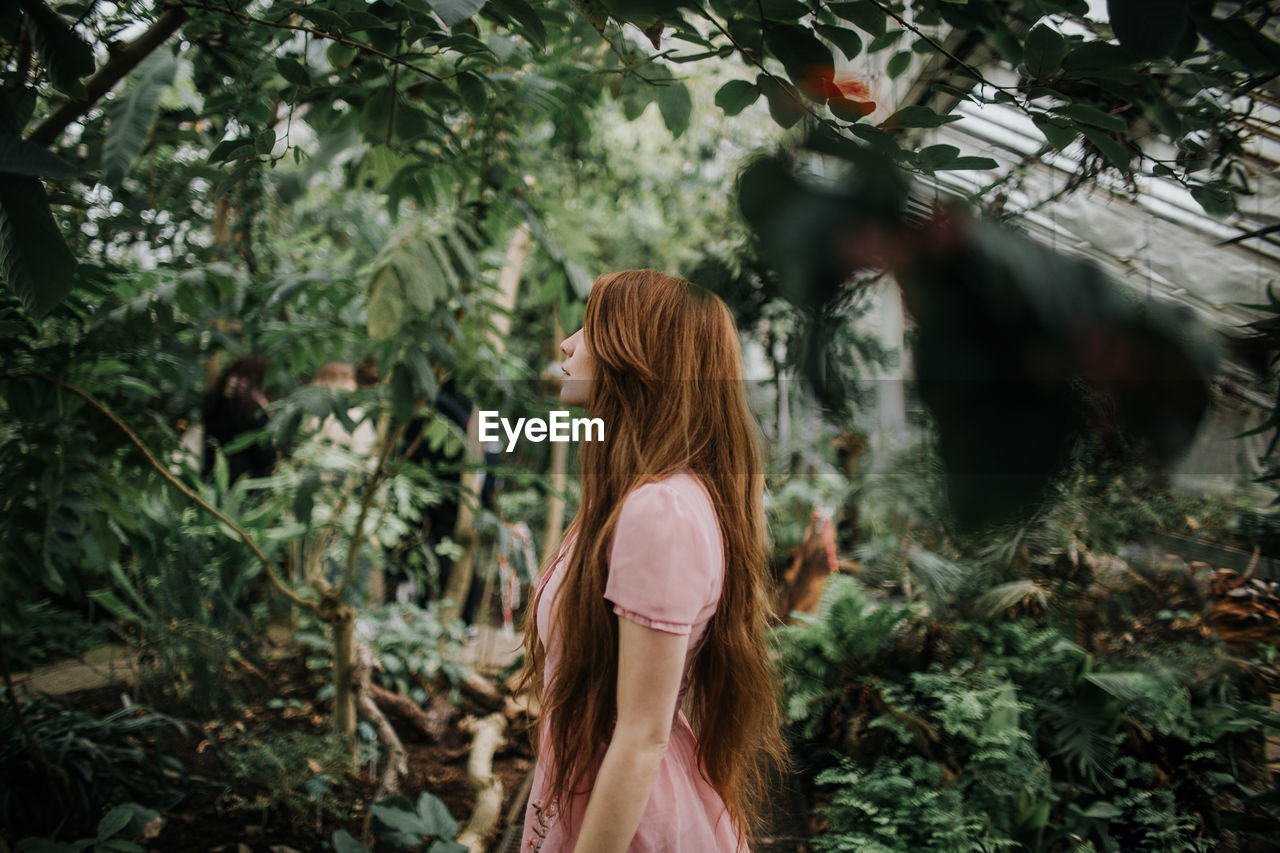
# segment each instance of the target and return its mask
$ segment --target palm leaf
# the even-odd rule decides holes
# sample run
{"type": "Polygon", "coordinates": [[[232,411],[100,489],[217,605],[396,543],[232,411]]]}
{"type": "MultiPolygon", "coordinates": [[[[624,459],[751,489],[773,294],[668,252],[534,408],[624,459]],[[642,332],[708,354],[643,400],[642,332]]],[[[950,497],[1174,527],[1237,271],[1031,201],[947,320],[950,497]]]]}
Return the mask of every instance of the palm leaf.
{"type": "Polygon", "coordinates": [[[111,187],[118,187],[145,144],[154,122],[157,104],[162,93],[173,81],[177,64],[173,55],[166,50],[158,50],[143,60],[129,76],[129,84],[124,93],[114,100],[109,109],[103,153],[104,182],[111,187]]]}

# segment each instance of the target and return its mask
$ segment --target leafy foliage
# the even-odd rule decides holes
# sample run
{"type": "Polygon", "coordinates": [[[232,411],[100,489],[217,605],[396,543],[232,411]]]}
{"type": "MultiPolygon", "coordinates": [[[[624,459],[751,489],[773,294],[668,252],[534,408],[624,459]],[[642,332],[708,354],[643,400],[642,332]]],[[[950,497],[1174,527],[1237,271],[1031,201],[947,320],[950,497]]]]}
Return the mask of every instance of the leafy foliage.
{"type": "Polygon", "coordinates": [[[167,805],[177,801],[188,782],[181,764],[166,751],[166,737],[186,734],[183,723],[137,706],[121,709],[100,718],[66,708],[48,699],[27,701],[8,696],[0,706],[0,778],[0,818],[10,838],[50,834],[52,839],[89,830],[95,817],[109,804],[138,800],[167,805]],[[26,729],[33,738],[27,742],[12,703],[19,702],[26,729]]]}

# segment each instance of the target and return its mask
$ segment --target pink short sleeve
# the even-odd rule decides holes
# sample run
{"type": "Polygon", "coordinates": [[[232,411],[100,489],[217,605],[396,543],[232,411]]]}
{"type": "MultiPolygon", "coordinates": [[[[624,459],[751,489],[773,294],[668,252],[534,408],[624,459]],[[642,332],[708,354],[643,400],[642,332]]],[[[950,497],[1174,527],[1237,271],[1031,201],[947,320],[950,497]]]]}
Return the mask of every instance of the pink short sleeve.
{"type": "Polygon", "coordinates": [[[634,490],[625,500],[617,522],[610,553],[609,570],[604,597],[614,604],[614,613],[652,628],[678,634],[689,634],[704,608],[718,599],[722,582],[723,554],[719,528],[712,507],[693,480],[690,488],[664,482],[646,484],[634,490]]]}

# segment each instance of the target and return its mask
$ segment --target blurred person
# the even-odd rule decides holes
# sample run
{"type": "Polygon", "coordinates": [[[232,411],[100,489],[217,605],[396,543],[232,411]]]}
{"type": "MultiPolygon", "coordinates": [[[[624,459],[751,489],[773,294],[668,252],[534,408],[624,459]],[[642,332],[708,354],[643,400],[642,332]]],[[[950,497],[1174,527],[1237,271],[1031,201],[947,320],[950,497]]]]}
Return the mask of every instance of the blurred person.
{"type": "MultiPolygon", "coordinates": [[[[269,421],[265,409],[269,402],[262,389],[269,361],[262,355],[250,354],[237,359],[221,372],[214,386],[205,395],[202,407],[204,430],[204,448],[201,470],[202,478],[207,481],[212,478],[216,459],[216,448],[224,446],[246,433],[264,429],[269,421]]],[[[264,436],[262,440],[226,455],[230,483],[234,483],[240,476],[263,477],[271,473],[277,458],[277,451],[273,440],[264,436]]]]}

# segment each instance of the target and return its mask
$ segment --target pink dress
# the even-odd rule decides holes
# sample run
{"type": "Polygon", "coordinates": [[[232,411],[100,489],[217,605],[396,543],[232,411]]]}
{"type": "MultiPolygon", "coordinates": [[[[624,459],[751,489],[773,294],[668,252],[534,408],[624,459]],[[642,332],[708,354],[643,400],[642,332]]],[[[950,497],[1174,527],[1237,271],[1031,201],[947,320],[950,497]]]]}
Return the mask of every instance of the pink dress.
{"type": "MultiPolygon", "coordinates": [[[[694,650],[716,608],[725,576],[723,546],[714,506],[700,481],[685,472],[635,489],[623,503],[610,552],[605,596],[618,616],[655,629],[690,636],[679,695],[683,699],[694,650]]],[[[668,746],[628,853],[740,853],[748,849],[725,809],[722,799],[697,768],[695,736],[677,700],[668,746]]],[[[588,800],[587,793],[578,794],[561,814],[547,805],[547,772],[550,760],[544,719],[520,850],[524,853],[573,853],[588,800]]],[[[567,541],[555,563],[547,571],[534,598],[537,629],[546,651],[544,690],[562,653],[551,619],[551,608],[573,545],[567,541]]],[[[604,754],[603,746],[593,761],[593,776],[604,754]]]]}

